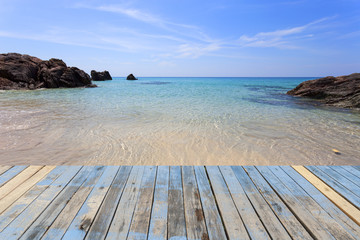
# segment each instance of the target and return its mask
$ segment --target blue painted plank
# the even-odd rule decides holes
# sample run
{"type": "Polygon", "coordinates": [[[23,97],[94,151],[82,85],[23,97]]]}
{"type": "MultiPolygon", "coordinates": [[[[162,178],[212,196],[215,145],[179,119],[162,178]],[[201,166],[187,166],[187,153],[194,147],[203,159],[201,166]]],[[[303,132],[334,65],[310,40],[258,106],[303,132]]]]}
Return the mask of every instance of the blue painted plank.
{"type": "Polygon", "coordinates": [[[178,240],[183,240],[187,239],[186,236],[186,229],[185,218],[184,203],[183,194],[182,181],[181,166],[170,166],[170,177],[169,186],[168,209],[168,239],[171,240],[175,239],[178,240]]]}
{"type": "Polygon", "coordinates": [[[26,168],[29,166],[15,166],[13,167],[4,173],[0,176],[0,187],[4,185],[7,182],[17,175],[26,168]]]}
{"type": "Polygon", "coordinates": [[[118,166],[108,166],[99,180],[88,197],[69,227],[66,232],[62,239],[65,240],[82,239],[84,238],[92,223],[100,206],[102,203],[120,167],[118,166]]]}
{"type": "Polygon", "coordinates": [[[155,183],[157,167],[155,166],[146,166],[144,172],[141,183],[139,197],[131,224],[127,240],[146,240],[147,238],[149,228],[153,199],[155,183]]]}
{"type": "Polygon", "coordinates": [[[331,166],[332,167],[326,166],[317,166],[319,169],[328,175],[343,186],[348,189],[358,197],[360,197],[360,187],[356,184],[360,184],[360,181],[359,183],[355,183],[350,180],[338,172],[335,167],[331,166]]]}
{"type": "Polygon", "coordinates": [[[268,232],[273,239],[290,239],[289,234],[293,239],[300,240],[306,239],[308,240],[313,239],[306,230],[275,192],[262,177],[255,178],[255,176],[253,181],[241,166],[231,166],[232,169],[239,182],[242,186],[246,194],[253,205],[256,211],[263,220],[263,223],[268,232]]]}
{"type": "Polygon", "coordinates": [[[36,199],[16,218],[0,233],[0,239],[18,239],[26,230],[33,222],[46,208],[56,197],[69,183],[79,171],[82,168],[79,166],[72,167],[58,178],[36,199]]]}
{"type": "Polygon", "coordinates": [[[322,208],[314,199],[291,178],[278,166],[272,166],[266,167],[260,166],[262,167],[257,167],[261,173],[268,173],[265,177],[266,179],[269,174],[275,177],[287,187],[291,193],[314,217],[320,224],[326,228],[328,232],[332,234],[336,239],[352,239],[351,234],[345,229],[344,229],[342,225],[327,212],[327,209],[322,208]]]}
{"type": "Polygon", "coordinates": [[[68,166],[58,166],[53,170],[42,180],[34,185],[32,188],[16,201],[5,211],[0,215],[0,232],[12,221],[29,205],[43,192],[62,174],[70,167],[68,166]]]}
{"type": "Polygon", "coordinates": [[[96,216],[86,236],[86,239],[95,239],[97,240],[104,239],[109,228],[114,214],[116,210],[116,207],[122,195],[125,185],[127,181],[132,168],[132,166],[122,166],[115,177],[109,189],[103,202],[100,207],[96,216]]]}
{"type": "Polygon", "coordinates": [[[34,240],[42,238],[44,234],[55,220],[76,192],[96,167],[94,166],[84,166],[80,171],[64,189],[47,207],[40,215],[22,235],[19,239],[30,239],[34,240]]]}
{"type": "Polygon", "coordinates": [[[360,227],[353,221],[340,209],[334,204],[315,187],[300,174],[296,170],[289,166],[282,166],[283,171],[290,177],[320,205],[324,209],[346,229],[350,233],[357,239],[360,239],[360,227]]]}
{"type": "Polygon", "coordinates": [[[155,189],[153,206],[151,215],[149,232],[148,239],[155,240],[163,240],[167,239],[167,226],[168,204],[168,198],[169,176],[169,166],[159,166],[157,173],[155,189]]]}
{"type": "Polygon", "coordinates": [[[315,166],[306,166],[306,168],[314,174],[321,179],[328,185],[345,198],[358,208],[360,209],[360,198],[356,195],[350,190],[345,187],[340,183],[315,166]]]}

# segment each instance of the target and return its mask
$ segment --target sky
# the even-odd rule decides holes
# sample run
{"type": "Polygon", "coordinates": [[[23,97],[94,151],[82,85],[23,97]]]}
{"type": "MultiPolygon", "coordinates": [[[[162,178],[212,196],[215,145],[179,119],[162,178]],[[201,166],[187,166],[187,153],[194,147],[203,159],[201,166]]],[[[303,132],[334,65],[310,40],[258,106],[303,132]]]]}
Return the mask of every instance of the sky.
{"type": "Polygon", "coordinates": [[[0,53],[15,52],[32,55],[42,59],[61,58],[69,66],[75,66],[89,73],[94,69],[99,71],[108,70],[112,76],[125,76],[132,72],[135,76],[169,77],[174,76],[215,77],[271,77],[302,76],[306,77],[335,76],[348,74],[360,71],[360,0],[189,0],[56,0],[0,0],[0,53]]]}

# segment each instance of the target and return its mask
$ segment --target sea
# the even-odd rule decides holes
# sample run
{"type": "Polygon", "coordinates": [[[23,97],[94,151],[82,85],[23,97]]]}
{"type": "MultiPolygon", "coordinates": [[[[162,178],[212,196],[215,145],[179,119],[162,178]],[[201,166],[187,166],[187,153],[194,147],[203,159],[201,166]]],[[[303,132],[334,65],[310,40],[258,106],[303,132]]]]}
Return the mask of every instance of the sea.
{"type": "Polygon", "coordinates": [[[49,89],[14,91],[0,91],[0,165],[34,164],[105,165],[298,165],[335,165],[360,164],[360,111],[343,109],[327,106],[315,101],[286,95],[286,92],[302,82],[313,78],[268,77],[256,78],[242,77],[230,78],[218,77],[214,78],[202,77],[143,77],[136,81],[128,81],[123,77],[117,77],[110,81],[96,82],[98,88],[49,89]]]}

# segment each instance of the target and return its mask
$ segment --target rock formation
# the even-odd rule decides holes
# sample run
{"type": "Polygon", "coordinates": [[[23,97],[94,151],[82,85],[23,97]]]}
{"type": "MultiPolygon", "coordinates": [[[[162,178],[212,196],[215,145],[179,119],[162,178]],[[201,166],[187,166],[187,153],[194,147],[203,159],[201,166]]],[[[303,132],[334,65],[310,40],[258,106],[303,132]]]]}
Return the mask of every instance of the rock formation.
{"type": "Polygon", "coordinates": [[[287,92],[287,94],[295,96],[307,97],[319,100],[327,104],[339,107],[350,108],[360,108],[360,73],[356,73],[344,76],[334,77],[331,76],[313,80],[306,81],[300,84],[292,90],[287,92]]]}
{"type": "Polygon", "coordinates": [[[130,74],[127,76],[127,80],[138,80],[133,74],[130,74]]]}
{"type": "Polygon", "coordinates": [[[44,61],[38,58],[32,56],[15,53],[10,53],[6,54],[0,54],[0,89],[6,90],[13,89],[31,89],[29,90],[40,88],[59,88],[82,87],[97,87],[91,83],[90,76],[83,71],[75,67],[68,67],[62,60],[53,58],[47,61],[44,61]]]}
{"type": "Polygon", "coordinates": [[[98,72],[94,70],[92,70],[91,73],[91,79],[94,81],[99,81],[112,80],[112,78],[109,72],[108,71],[98,72]]]}

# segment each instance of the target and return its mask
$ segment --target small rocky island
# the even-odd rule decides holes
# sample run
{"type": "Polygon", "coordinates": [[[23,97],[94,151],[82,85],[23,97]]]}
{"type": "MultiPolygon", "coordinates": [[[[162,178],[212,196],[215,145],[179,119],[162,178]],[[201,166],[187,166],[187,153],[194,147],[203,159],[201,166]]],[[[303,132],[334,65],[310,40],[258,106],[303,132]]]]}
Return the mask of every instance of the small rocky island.
{"type": "Polygon", "coordinates": [[[112,78],[109,72],[105,70],[106,71],[100,72],[98,72],[94,70],[92,70],[91,73],[91,79],[94,81],[99,81],[112,80],[112,78]]]}
{"type": "Polygon", "coordinates": [[[324,103],[330,105],[338,107],[349,108],[360,108],[360,73],[354,73],[350,75],[336,77],[330,76],[318,79],[306,81],[301,83],[295,88],[287,92],[288,95],[298,96],[303,97],[307,97],[319,100],[324,103]]]}
{"type": "Polygon", "coordinates": [[[129,74],[126,79],[129,80],[138,80],[133,74],[129,74]]]}
{"type": "Polygon", "coordinates": [[[7,90],[16,89],[14,90],[27,89],[32,90],[42,88],[62,88],[85,87],[97,87],[91,81],[90,76],[82,70],[75,67],[68,67],[62,60],[53,58],[49,60],[42,60],[36,57],[14,53],[9,53],[7,54],[0,54],[0,89],[7,90]]]}

